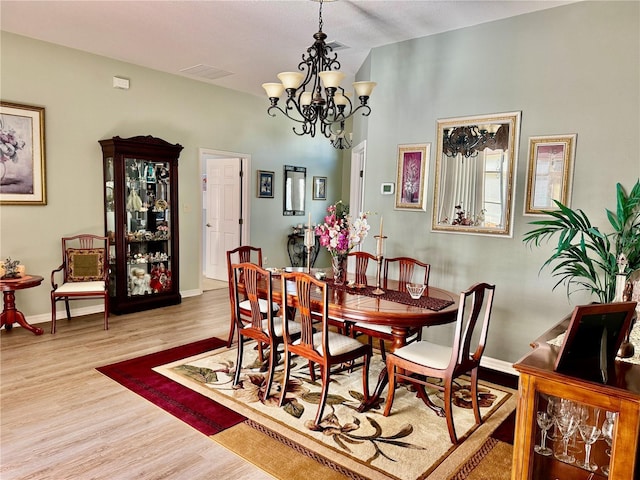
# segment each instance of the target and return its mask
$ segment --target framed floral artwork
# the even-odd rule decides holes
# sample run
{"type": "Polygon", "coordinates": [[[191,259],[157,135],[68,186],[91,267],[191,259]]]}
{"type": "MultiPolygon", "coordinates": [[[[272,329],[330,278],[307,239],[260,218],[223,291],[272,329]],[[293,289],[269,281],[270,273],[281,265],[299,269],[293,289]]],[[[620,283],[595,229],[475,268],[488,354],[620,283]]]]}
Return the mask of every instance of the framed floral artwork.
{"type": "Polygon", "coordinates": [[[430,143],[424,144],[416,144],[398,145],[397,174],[397,184],[395,200],[395,209],[406,210],[426,210],[426,202],[425,181],[428,175],[430,148],[430,143]]]}
{"type": "Polygon", "coordinates": [[[2,101],[0,105],[0,205],[46,205],[45,160],[44,129],[44,108],[40,107],[16,104],[2,101]]]}
{"type": "Polygon", "coordinates": [[[529,160],[527,174],[527,184],[524,215],[543,215],[545,211],[558,210],[555,199],[564,205],[570,207],[573,170],[575,154],[576,134],[529,137],[529,160]]]}
{"type": "Polygon", "coordinates": [[[326,191],[326,187],[327,177],[313,176],[313,191],[312,200],[326,200],[327,198],[326,191]]]}
{"type": "Polygon", "coordinates": [[[257,198],[274,198],[273,187],[274,171],[267,171],[257,170],[257,198]]]}

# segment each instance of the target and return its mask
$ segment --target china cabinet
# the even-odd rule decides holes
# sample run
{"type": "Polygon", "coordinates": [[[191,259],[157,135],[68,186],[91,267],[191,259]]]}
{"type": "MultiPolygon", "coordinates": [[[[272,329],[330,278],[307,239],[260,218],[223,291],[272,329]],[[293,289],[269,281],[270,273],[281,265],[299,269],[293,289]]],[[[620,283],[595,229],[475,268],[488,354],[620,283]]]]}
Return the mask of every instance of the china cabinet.
{"type": "Polygon", "coordinates": [[[183,147],[152,136],[139,136],[130,138],[115,137],[99,141],[103,152],[105,231],[111,242],[110,261],[110,310],[117,314],[126,313],[180,303],[179,282],[178,193],[178,158],[183,147]]]}
{"type": "MultiPolygon", "coordinates": [[[[617,360],[606,383],[599,383],[553,371],[558,349],[547,342],[567,330],[570,318],[566,318],[542,336],[533,345],[535,349],[514,365],[520,375],[512,473],[512,480],[527,480],[565,478],[580,480],[633,480],[638,478],[639,471],[640,421],[640,365],[617,360]],[[561,437],[562,431],[555,432],[556,440],[546,441],[546,448],[542,448],[542,434],[540,412],[546,412],[555,417],[555,424],[559,426],[563,408],[574,408],[583,413],[586,409],[591,412],[588,423],[592,423],[602,431],[592,444],[589,455],[590,468],[584,466],[586,451],[580,435],[572,434],[567,447],[561,437]],[[560,403],[560,410],[555,406],[549,406],[550,402],[560,403]],[[578,448],[572,451],[574,443],[578,448]]],[[[566,431],[567,436],[572,432],[566,431]]]]}

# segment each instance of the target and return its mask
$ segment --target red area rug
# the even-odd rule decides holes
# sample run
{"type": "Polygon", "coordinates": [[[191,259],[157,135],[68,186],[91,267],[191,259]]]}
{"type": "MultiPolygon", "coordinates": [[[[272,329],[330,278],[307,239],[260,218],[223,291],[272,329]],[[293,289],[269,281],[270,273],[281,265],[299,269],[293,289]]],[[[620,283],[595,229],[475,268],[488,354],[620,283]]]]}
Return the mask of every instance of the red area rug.
{"type": "Polygon", "coordinates": [[[227,343],[217,338],[210,338],[182,346],[109,365],[97,368],[98,371],[161,408],[206,435],[213,435],[244,421],[245,417],[222,405],[153,371],[155,367],[222,347],[227,343]]]}

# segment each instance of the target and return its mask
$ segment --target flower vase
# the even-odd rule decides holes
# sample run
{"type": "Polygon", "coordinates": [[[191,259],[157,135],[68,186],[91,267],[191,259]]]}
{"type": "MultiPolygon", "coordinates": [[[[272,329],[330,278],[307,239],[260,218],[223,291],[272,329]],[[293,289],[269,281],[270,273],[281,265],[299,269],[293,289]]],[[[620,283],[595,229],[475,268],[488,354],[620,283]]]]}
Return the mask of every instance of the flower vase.
{"type": "Polygon", "coordinates": [[[347,271],[347,257],[346,253],[341,255],[331,255],[331,262],[333,274],[333,280],[335,285],[342,285],[346,283],[347,271]]]}

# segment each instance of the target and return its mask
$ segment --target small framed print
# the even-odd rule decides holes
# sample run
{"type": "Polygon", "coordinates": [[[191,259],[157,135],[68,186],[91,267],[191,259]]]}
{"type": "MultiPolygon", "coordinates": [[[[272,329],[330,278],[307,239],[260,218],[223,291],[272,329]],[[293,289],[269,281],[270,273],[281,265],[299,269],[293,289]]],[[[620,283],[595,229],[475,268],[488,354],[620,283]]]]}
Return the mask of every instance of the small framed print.
{"type": "Polygon", "coordinates": [[[557,135],[529,137],[529,161],[527,173],[527,184],[524,215],[543,215],[545,211],[559,210],[554,200],[570,208],[573,170],[575,153],[576,133],[567,135],[557,135]]]}
{"type": "Polygon", "coordinates": [[[274,171],[267,171],[257,170],[257,198],[274,198],[273,185],[274,175],[274,171]]]}
{"type": "Polygon", "coordinates": [[[395,208],[401,210],[426,210],[425,180],[428,170],[428,163],[430,152],[430,143],[424,144],[398,145],[397,176],[397,186],[395,200],[395,208]]]}
{"type": "Polygon", "coordinates": [[[395,184],[391,182],[387,183],[382,183],[381,186],[381,194],[384,195],[391,195],[394,193],[395,189],[395,184]]]}
{"type": "Polygon", "coordinates": [[[326,187],[327,177],[313,176],[313,191],[312,200],[326,200],[327,196],[326,191],[326,187]]]}
{"type": "Polygon", "coordinates": [[[45,163],[44,122],[45,109],[41,107],[15,104],[2,101],[0,105],[0,205],[46,205],[45,163]]]}

